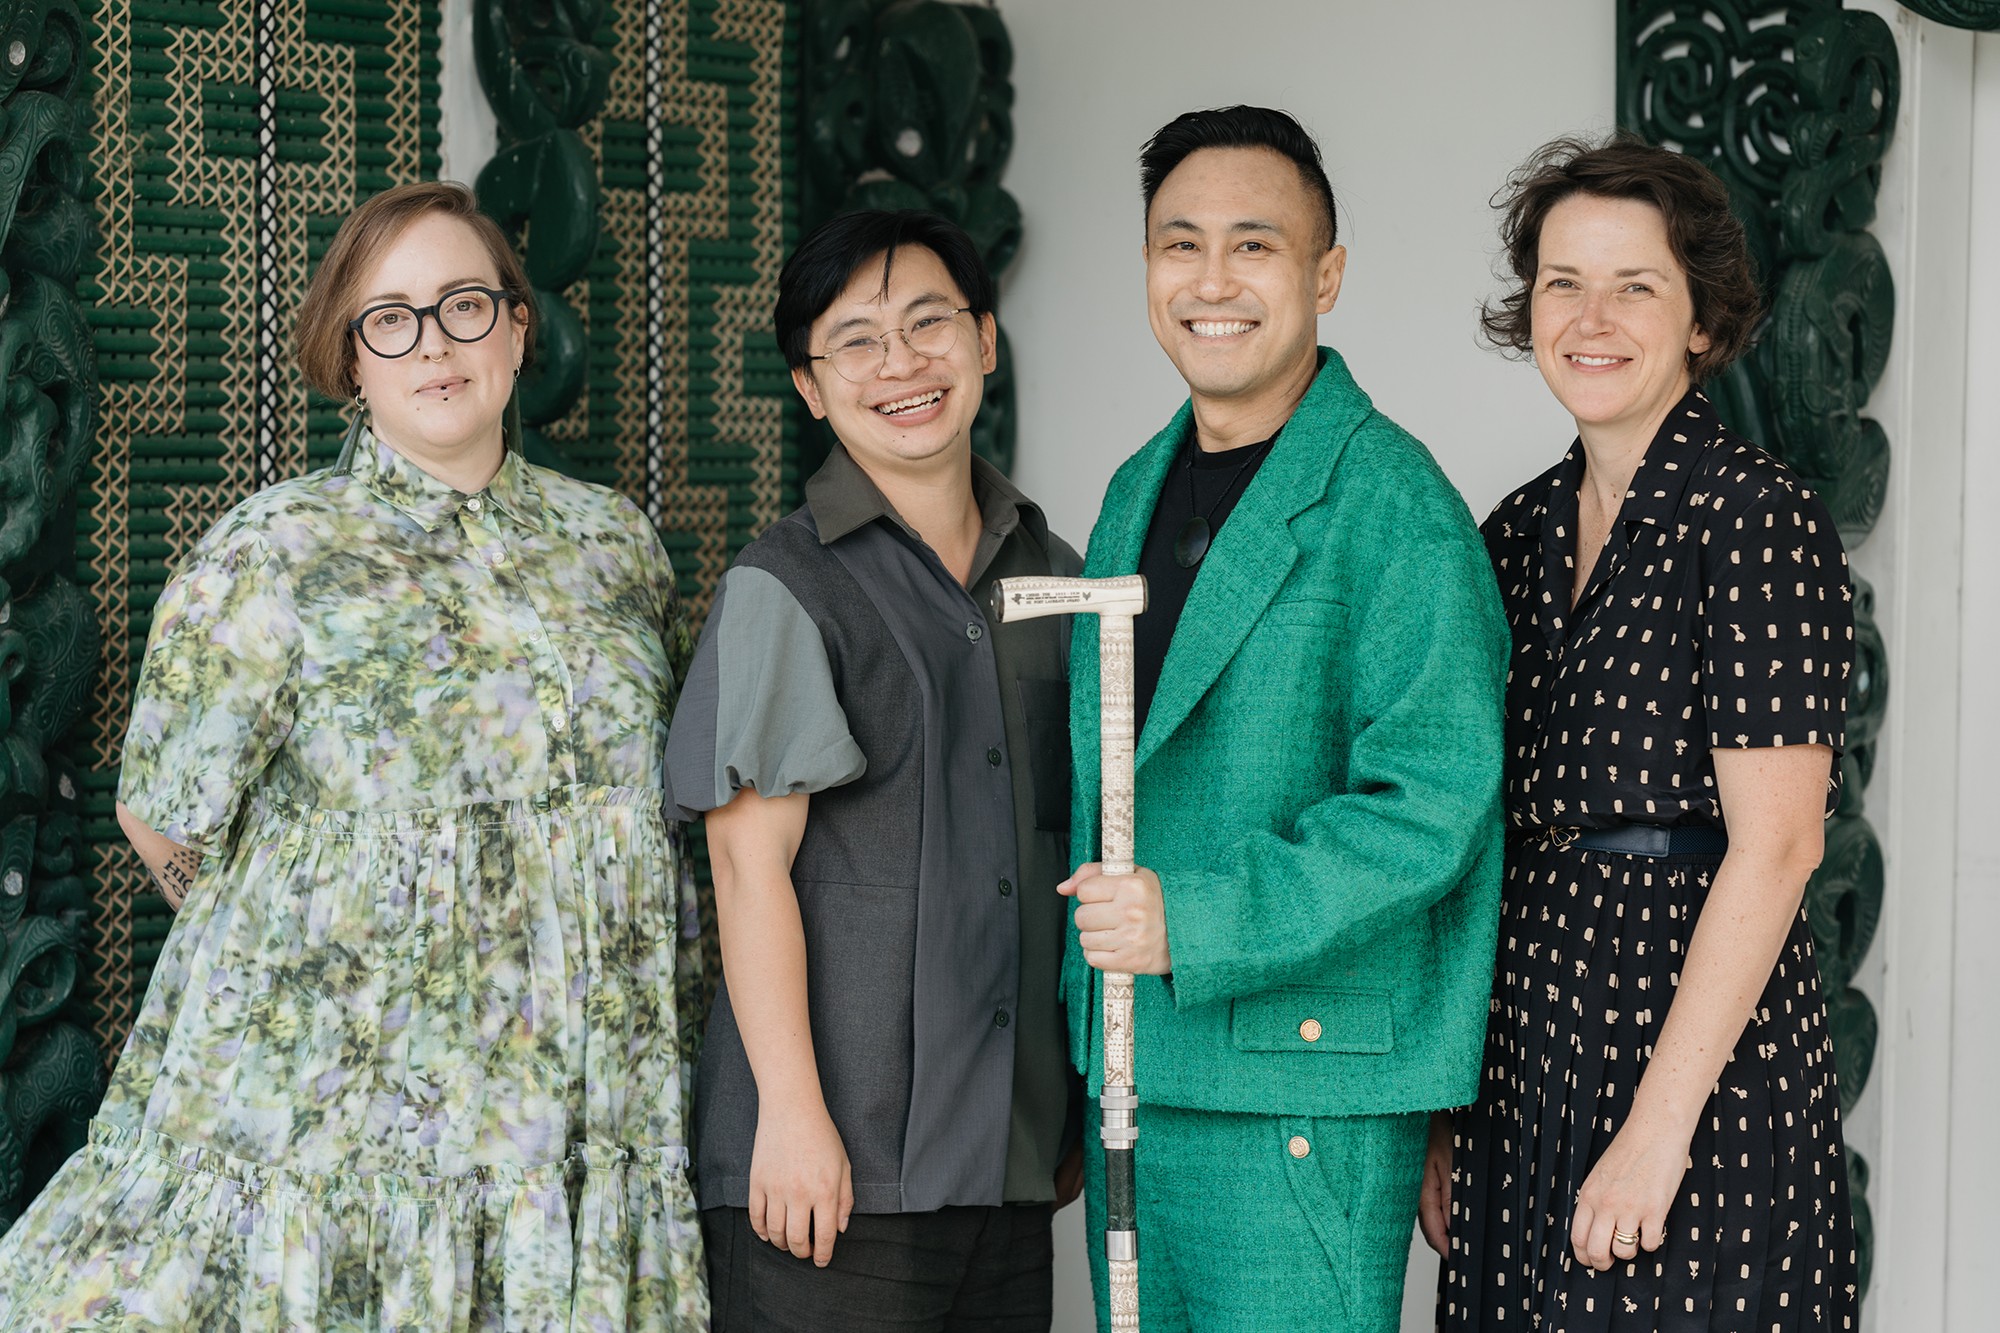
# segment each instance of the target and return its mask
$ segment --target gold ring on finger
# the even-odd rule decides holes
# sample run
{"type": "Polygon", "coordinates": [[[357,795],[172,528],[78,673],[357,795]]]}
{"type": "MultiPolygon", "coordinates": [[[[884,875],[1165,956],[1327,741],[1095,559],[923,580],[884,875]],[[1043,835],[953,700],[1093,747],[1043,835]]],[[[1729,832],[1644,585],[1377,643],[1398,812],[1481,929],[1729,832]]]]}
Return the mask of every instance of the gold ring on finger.
{"type": "Polygon", "coordinates": [[[1631,1246],[1636,1248],[1640,1242],[1637,1234],[1614,1229],[1612,1239],[1614,1244],[1631,1246]]]}

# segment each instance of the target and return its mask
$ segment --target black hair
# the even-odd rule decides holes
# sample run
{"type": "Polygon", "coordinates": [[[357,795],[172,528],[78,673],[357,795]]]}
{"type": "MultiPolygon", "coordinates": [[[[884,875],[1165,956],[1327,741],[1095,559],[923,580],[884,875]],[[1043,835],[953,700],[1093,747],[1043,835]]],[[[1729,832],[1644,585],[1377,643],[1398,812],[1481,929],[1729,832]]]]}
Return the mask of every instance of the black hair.
{"type": "Polygon", "coordinates": [[[883,290],[885,294],[896,254],[902,246],[923,246],[938,257],[975,317],[995,311],[997,296],[995,283],[975,244],[962,228],[937,213],[915,210],[862,210],[839,215],[817,229],[800,244],[781,269],[774,319],[776,338],[790,370],[806,369],[811,362],[810,328],[862,269],[878,256],[883,258],[883,290]]]}
{"type": "Polygon", "coordinates": [[[1292,162],[1308,192],[1324,211],[1324,249],[1331,250],[1337,241],[1337,217],[1334,197],[1316,142],[1297,120],[1283,111],[1240,104],[1230,107],[1186,112],[1157,131],[1140,152],[1142,199],[1147,216],[1160,185],[1188,156],[1203,149],[1260,148],[1276,152],[1292,162]]]}

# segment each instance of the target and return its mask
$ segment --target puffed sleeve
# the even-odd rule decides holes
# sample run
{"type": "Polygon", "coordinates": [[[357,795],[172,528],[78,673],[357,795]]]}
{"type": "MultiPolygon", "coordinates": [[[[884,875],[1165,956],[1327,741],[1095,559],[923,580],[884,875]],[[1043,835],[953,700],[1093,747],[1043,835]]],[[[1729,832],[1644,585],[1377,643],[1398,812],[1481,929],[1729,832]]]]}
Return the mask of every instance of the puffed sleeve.
{"type": "Polygon", "coordinates": [[[669,800],[685,820],[727,803],[746,785],[766,796],[816,792],[850,782],[865,771],[866,760],[852,736],[837,694],[832,667],[819,629],[789,589],[767,570],[739,565],[724,575],[694,657],[672,726],[667,749],[669,800]]]}
{"type": "Polygon", "coordinates": [[[1819,744],[1842,749],[1847,683],[1853,655],[1852,605],[1845,550],[1822,500],[1786,475],[1778,477],[1732,515],[1726,507],[1708,530],[1702,556],[1706,583],[1703,671],[1712,748],[1745,748],[1819,744]]]}
{"type": "Polygon", "coordinates": [[[301,630],[289,586],[271,551],[253,529],[224,522],[184,559],[157,604],[123,752],[118,799],[154,829],[173,841],[208,852],[228,833],[244,797],[289,734],[296,711],[301,630]]]}

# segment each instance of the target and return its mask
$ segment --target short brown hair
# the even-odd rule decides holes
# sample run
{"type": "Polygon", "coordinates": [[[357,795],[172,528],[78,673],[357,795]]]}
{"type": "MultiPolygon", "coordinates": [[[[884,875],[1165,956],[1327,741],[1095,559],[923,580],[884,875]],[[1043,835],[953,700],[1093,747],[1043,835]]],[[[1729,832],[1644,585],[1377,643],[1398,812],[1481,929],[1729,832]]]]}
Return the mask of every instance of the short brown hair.
{"type": "Polygon", "coordinates": [[[347,322],[360,312],[354,307],[360,285],[379,256],[419,217],[434,212],[466,222],[480,240],[497,270],[499,287],[512,296],[516,319],[524,320],[524,360],[532,355],[537,322],[531,289],[518,256],[497,224],[480,210],[471,190],[455,182],[435,181],[399,185],[369,198],[342,223],[311,280],[296,317],[293,338],[294,357],[311,387],[331,399],[347,399],[356,392],[356,349],[347,322]]]}
{"type": "Polygon", "coordinates": [[[1732,211],[1727,189],[1711,170],[1692,157],[1660,148],[1622,132],[1598,142],[1572,137],[1560,138],[1538,149],[1492,198],[1492,206],[1503,213],[1500,230],[1506,265],[1516,283],[1506,295],[1482,306],[1480,325],[1486,340],[1500,349],[1531,357],[1531,298],[1539,263],[1539,238],[1548,214],[1558,203],[1578,193],[1650,203],[1662,214],[1671,251],[1688,279],[1696,326],[1711,339],[1708,350],[1688,357],[1690,377],[1701,385],[1731,365],[1748,346],[1761,314],[1762,300],[1741,222],[1732,211]]]}

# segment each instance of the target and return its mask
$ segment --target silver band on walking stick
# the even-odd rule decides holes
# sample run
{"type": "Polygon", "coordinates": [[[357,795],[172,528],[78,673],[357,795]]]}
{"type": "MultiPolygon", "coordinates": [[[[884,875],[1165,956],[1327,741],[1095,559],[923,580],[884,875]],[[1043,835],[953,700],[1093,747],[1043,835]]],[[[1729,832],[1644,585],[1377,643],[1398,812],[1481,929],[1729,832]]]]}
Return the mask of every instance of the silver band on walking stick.
{"type": "MultiPolygon", "coordinates": [[[[997,623],[1060,614],[1093,614],[1099,617],[1101,829],[1100,857],[1105,875],[1130,875],[1134,868],[1134,779],[1133,618],[1146,609],[1146,589],[1143,577],[1132,575],[1105,579],[1022,577],[995,581],[991,597],[990,616],[997,623]]],[[[1133,1069],[1133,975],[1106,971],[1102,977],[1103,1088],[1100,1098],[1101,1138],[1105,1152],[1106,1242],[1112,1333],[1139,1333],[1136,1193],[1133,1153],[1138,1134],[1138,1101],[1133,1069]]]]}

